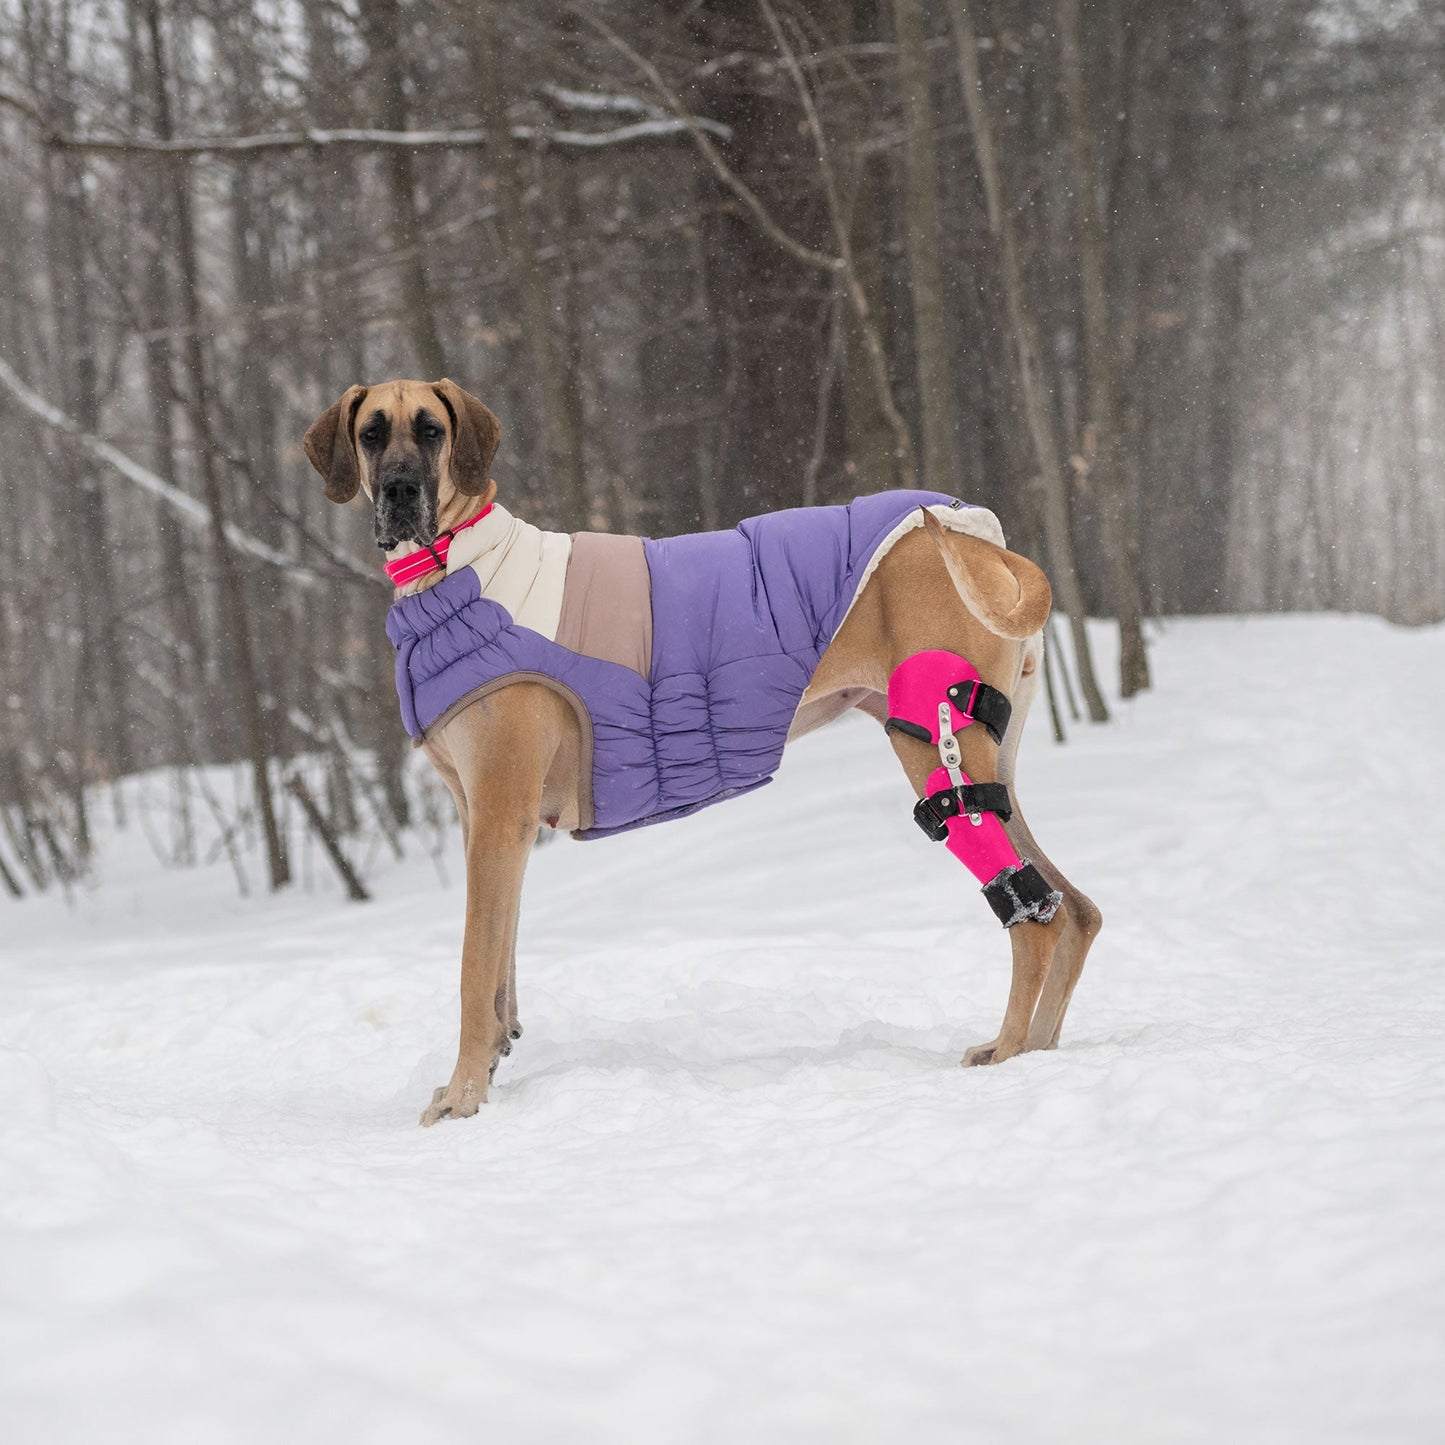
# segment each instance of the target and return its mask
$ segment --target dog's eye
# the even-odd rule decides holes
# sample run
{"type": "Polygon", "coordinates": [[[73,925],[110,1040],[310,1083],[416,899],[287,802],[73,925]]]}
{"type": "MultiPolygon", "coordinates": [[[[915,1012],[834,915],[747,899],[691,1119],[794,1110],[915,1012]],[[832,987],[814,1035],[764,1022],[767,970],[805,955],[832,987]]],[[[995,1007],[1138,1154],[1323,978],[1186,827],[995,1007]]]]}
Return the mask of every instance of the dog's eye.
{"type": "Polygon", "coordinates": [[[366,445],[372,445],[379,441],[380,437],[380,428],[374,425],[371,425],[364,428],[359,434],[359,438],[362,443],[366,445]]]}
{"type": "Polygon", "coordinates": [[[439,440],[444,434],[443,428],[439,425],[435,423],[428,423],[422,429],[422,434],[425,439],[431,441],[439,440]]]}

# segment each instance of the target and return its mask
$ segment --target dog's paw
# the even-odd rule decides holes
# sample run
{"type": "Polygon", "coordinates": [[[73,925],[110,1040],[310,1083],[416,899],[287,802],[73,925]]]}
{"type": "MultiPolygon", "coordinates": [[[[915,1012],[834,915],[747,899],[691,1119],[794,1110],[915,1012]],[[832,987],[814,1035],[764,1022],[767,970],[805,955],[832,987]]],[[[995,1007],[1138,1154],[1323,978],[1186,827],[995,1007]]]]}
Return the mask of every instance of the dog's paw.
{"type": "Polygon", "coordinates": [[[961,1067],[973,1067],[1000,1063],[1013,1056],[1018,1050],[1000,1050],[998,1038],[986,1043],[970,1047],[966,1051],[961,1063],[961,1067]]]}
{"type": "Polygon", "coordinates": [[[481,1104],[486,1102],[487,1089],[485,1083],[479,1085],[470,1077],[459,1083],[455,1080],[447,1086],[435,1089],[431,1102],[420,1117],[420,1125],[428,1127],[445,1118],[457,1119],[470,1117],[476,1114],[481,1104]]]}

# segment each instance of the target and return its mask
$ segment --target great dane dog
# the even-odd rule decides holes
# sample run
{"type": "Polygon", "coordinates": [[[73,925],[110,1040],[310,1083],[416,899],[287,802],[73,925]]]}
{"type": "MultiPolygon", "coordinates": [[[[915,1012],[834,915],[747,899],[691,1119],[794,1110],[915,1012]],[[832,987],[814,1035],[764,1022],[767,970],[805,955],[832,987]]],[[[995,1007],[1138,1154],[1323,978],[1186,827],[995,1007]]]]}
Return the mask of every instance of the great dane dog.
{"type": "Polygon", "coordinates": [[[776,748],[856,707],[888,724],[888,737],[917,798],[917,821],[973,871],[1010,936],[1013,979],[998,1036],[966,1051],[965,1065],[999,1063],[1023,1051],[1054,1047],[1101,914],[1039,850],[1012,794],[1019,736],[1038,683],[1050,590],[1038,567],[1004,548],[993,517],[936,494],[885,493],[841,507],[772,514],[724,532],[660,541],[544,533],[501,509],[490,471],[501,429],[488,407],[454,383],[401,380],[351,388],[306,431],[304,450],[338,504],[365,493],[398,595],[387,627],[399,650],[403,716],[453,795],[462,825],[467,879],[459,1054],[449,1083],[437,1089],[420,1122],[475,1115],[499,1060],[517,1036],[515,949],[523,872],[539,827],[563,827],[587,836],[669,816],[765,781],[777,761],[749,715],[748,678],[772,679],[758,706],[785,707],[776,748]],[[698,627],[727,629],[712,664],[676,661],[710,649],[698,627]],[[695,743],[744,741],[740,755],[696,757],[695,743]],[[691,710],[702,696],[726,711],[726,727],[691,710]],[[476,640],[482,664],[459,655],[461,636],[476,640]],[[575,603],[585,573],[602,591],[575,603]],[[604,776],[604,755],[623,758],[618,776],[604,776]],[[618,631],[623,614],[637,624],[625,639],[618,631]]]}

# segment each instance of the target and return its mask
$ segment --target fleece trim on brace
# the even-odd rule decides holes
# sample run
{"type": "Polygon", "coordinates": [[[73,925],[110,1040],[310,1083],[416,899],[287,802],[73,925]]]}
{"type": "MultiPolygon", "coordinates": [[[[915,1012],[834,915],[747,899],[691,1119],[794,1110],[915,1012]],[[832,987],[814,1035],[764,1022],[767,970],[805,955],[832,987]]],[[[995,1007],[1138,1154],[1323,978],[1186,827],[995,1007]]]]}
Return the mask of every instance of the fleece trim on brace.
{"type": "Polygon", "coordinates": [[[1006,929],[1025,921],[1050,922],[1062,902],[1062,892],[1052,889],[1031,861],[1025,860],[1016,866],[1005,870],[982,889],[986,900],[1006,929]]]}

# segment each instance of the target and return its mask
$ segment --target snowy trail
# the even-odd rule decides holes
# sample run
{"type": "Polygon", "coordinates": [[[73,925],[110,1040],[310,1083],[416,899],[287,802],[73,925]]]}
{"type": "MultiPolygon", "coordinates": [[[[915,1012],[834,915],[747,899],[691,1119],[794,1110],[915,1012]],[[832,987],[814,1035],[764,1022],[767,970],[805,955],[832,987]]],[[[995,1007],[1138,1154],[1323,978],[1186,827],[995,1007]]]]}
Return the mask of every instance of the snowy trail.
{"type": "Polygon", "coordinates": [[[419,1131],[415,1116],[452,1063],[461,896],[420,859],[371,871],[377,902],[356,907],[329,890],[242,902],[224,868],[161,874],[133,833],[106,839],[105,887],[68,910],[57,898],[0,905],[0,1440],[510,1442],[1437,1441],[1445,1437],[1445,729],[1445,629],[1404,632],[1367,619],[1285,618],[1175,622],[1154,647],[1158,691],[1057,749],[1036,715],[1020,769],[1020,798],[1043,845],[1100,904],[1106,921],[1056,1052],[962,1071],[962,1050],[996,1031],[1007,988],[1007,944],[960,868],[915,831],[892,756],[872,723],[848,720],[794,747],[775,785],[687,821],[602,843],[539,848],[528,875],[519,968],[523,1036],[479,1118],[419,1131]],[[1343,751],[1363,725],[1373,742],[1362,763],[1343,751]]]}

